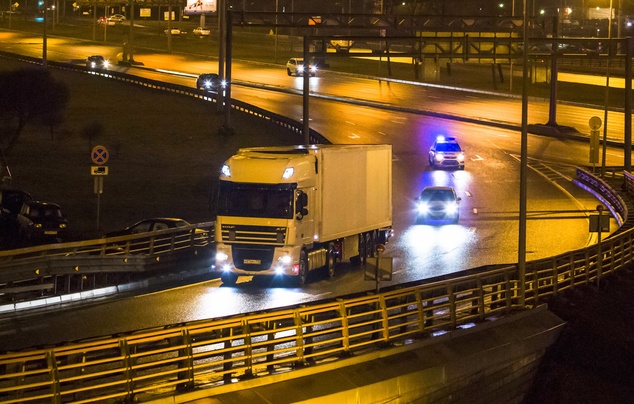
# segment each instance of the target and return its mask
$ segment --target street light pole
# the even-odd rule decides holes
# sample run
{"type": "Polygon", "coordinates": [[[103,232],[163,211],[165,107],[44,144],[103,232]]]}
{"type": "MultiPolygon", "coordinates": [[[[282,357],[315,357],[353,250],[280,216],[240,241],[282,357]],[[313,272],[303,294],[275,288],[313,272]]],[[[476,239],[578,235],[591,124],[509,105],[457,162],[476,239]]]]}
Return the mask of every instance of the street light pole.
{"type": "Polygon", "coordinates": [[[522,123],[521,138],[520,161],[519,219],[518,252],[518,268],[519,304],[521,308],[525,308],[526,278],[526,230],[527,208],[527,177],[528,167],[527,163],[528,115],[528,58],[529,40],[528,17],[527,5],[529,0],[523,0],[523,39],[524,43],[523,54],[523,70],[522,93],[522,123]]]}
{"type": "Polygon", "coordinates": [[[43,0],[44,17],[43,20],[43,42],[42,53],[43,51],[42,58],[42,66],[47,69],[47,13],[47,0],[43,0]]]}
{"type": "Polygon", "coordinates": [[[610,63],[612,51],[612,10],[613,2],[610,0],[609,16],[608,23],[608,50],[606,64],[606,82],[604,100],[605,103],[604,108],[604,124],[603,133],[602,156],[601,176],[605,177],[607,150],[607,132],[609,100],[610,69],[610,63]]]}

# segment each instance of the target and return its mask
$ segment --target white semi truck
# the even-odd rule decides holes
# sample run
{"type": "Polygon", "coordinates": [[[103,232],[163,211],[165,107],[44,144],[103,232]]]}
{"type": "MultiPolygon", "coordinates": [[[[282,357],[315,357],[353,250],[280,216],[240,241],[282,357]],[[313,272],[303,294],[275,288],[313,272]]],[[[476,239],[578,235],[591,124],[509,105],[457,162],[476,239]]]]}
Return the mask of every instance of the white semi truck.
{"type": "Polygon", "coordinates": [[[377,245],[386,243],[391,234],[392,218],[392,145],[308,145],[301,146],[263,147],[241,149],[226,161],[222,169],[217,197],[215,230],[216,252],[215,270],[219,272],[224,284],[235,284],[239,276],[279,276],[293,278],[296,285],[303,285],[310,270],[322,269],[332,278],[337,263],[349,261],[356,265],[375,254],[377,245]]]}

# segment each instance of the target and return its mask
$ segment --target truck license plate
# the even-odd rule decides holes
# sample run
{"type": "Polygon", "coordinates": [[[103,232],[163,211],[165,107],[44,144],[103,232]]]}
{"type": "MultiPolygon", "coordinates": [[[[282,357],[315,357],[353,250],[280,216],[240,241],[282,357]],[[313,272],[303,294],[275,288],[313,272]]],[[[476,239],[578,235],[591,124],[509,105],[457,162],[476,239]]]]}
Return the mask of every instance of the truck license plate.
{"type": "Polygon", "coordinates": [[[261,260],[255,259],[244,259],[243,262],[245,264],[257,265],[261,264],[261,260]]]}

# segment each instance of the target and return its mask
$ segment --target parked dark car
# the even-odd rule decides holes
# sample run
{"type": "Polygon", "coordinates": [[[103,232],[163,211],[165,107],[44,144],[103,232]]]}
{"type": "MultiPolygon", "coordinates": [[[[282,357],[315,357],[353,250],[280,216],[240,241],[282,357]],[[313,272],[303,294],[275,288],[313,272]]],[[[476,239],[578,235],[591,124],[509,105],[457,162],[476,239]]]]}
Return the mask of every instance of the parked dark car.
{"type": "Polygon", "coordinates": [[[22,204],[20,212],[17,216],[18,230],[20,240],[29,244],[36,244],[50,242],[61,242],[67,234],[68,228],[68,222],[65,218],[59,205],[55,203],[38,201],[27,201],[22,204]]]}
{"type": "Polygon", "coordinates": [[[17,189],[0,189],[0,215],[5,215],[9,214],[16,215],[19,213],[23,203],[27,201],[32,201],[33,198],[31,196],[28,192],[17,189]]]}
{"type": "Polygon", "coordinates": [[[16,189],[0,189],[0,247],[7,248],[17,247],[19,238],[19,227],[17,221],[17,216],[24,202],[32,201],[32,197],[28,192],[16,189]]]}

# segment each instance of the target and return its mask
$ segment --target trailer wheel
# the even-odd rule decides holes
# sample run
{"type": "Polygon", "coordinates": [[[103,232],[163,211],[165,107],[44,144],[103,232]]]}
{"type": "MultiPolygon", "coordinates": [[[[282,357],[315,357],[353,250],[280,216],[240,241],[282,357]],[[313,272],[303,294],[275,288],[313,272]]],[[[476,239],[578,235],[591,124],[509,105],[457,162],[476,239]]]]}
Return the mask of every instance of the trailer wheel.
{"type": "Polygon", "coordinates": [[[221,276],[221,280],[224,285],[231,286],[235,285],[237,281],[238,277],[239,276],[235,274],[230,272],[223,272],[221,276]]]}
{"type": "Polygon", "coordinates": [[[308,271],[308,267],[307,256],[306,251],[302,250],[300,254],[298,275],[295,278],[295,282],[297,286],[303,286],[306,282],[308,271]]]}
{"type": "Polygon", "coordinates": [[[335,247],[334,243],[330,243],[328,247],[326,268],[328,277],[328,278],[332,278],[335,274],[335,270],[337,262],[336,255],[335,247]]]}

